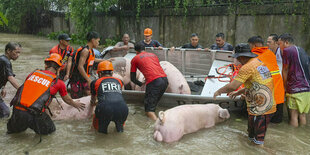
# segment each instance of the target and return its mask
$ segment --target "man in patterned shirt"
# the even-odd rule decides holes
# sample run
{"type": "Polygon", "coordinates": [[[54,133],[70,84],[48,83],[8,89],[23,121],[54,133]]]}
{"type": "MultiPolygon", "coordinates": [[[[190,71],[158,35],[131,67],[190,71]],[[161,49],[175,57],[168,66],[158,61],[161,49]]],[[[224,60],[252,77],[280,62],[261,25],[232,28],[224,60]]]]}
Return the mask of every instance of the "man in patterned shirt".
{"type": "Polygon", "coordinates": [[[271,119],[274,112],[276,112],[276,103],[274,97],[274,86],[272,77],[270,71],[264,63],[258,59],[256,54],[252,53],[248,44],[238,44],[235,49],[235,54],[232,55],[243,65],[240,70],[236,78],[230,83],[221,88],[214,93],[214,98],[215,98],[223,93],[230,93],[230,97],[234,98],[235,97],[244,93],[247,104],[248,118],[248,132],[249,140],[259,146],[263,147],[265,134],[266,134],[267,127],[271,119]],[[238,88],[242,85],[244,83],[245,88],[239,90],[234,92],[238,88]]]}

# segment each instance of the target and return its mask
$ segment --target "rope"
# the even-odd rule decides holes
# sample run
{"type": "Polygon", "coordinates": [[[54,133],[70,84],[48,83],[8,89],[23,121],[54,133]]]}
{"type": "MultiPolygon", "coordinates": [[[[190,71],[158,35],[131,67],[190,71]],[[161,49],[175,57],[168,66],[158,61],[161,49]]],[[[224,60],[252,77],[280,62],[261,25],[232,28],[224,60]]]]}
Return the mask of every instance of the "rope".
{"type": "Polygon", "coordinates": [[[234,72],[238,72],[240,67],[241,66],[237,66],[234,64],[229,64],[224,66],[223,66],[215,69],[217,73],[218,75],[219,73],[219,76],[209,75],[205,78],[205,82],[208,78],[216,78],[219,80],[217,81],[224,82],[231,82],[234,78],[233,72],[234,74],[234,72]],[[229,78],[229,80],[223,80],[220,78],[229,78]],[[228,70],[226,70],[230,67],[232,71],[228,72],[228,70]]]}

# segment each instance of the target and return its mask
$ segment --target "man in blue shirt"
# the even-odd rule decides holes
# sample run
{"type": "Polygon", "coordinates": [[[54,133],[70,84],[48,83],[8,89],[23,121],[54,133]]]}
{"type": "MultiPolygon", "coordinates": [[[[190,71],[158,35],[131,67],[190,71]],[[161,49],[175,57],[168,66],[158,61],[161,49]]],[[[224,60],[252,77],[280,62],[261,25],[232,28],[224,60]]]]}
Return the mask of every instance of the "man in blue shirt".
{"type": "Polygon", "coordinates": [[[213,50],[222,50],[233,51],[234,49],[232,45],[226,42],[225,42],[224,38],[224,34],[222,33],[218,33],[216,36],[216,43],[211,46],[210,49],[213,50]]]}
{"type": "Polygon", "coordinates": [[[200,50],[204,48],[199,44],[199,39],[198,34],[194,33],[191,35],[190,42],[191,43],[188,43],[182,46],[182,48],[192,49],[196,49],[200,50]]]}

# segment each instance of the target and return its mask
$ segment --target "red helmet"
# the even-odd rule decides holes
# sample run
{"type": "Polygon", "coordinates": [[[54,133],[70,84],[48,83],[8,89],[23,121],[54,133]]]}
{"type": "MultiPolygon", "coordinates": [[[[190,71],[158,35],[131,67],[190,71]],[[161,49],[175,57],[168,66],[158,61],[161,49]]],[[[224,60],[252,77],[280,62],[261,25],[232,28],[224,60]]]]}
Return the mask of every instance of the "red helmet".
{"type": "Polygon", "coordinates": [[[61,62],[62,58],[59,54],[55,53],[53,53],[49,55],[50,56],[46,58],[45,61],[52,61],[56,63],[57,63],[61,68],[62,64],[61,62]]]}
{"type": "Polygon", "coordinates": [[[113,71],[114,70],[113,67],[112,62],[107,60],[105,60],[101,62],[98,64],[97,71],[97,73],[101,71],[113,71]]]}
{"type": "Polygon", "coordinates": [[[147,27],[144,31],[144,35],[147,36],[153,35],[152,34],[152,29],[148,28],[147,27]]]}

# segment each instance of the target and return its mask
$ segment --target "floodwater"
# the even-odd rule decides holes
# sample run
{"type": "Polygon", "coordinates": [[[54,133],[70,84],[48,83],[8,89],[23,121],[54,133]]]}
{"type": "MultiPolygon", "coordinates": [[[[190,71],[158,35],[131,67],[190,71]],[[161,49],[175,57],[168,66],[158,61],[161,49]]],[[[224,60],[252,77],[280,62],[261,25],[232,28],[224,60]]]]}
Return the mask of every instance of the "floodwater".
{"type": "MultiPolygon", "coordinates": [[[[299,128],[290,127],[287,123],[287,117],[282,124],[270,124],[265,139],[265,146],[269,148],[267,152],[265,149],[258,148],[250,144],[247,138],[247,118],[235,113],[231,113],[231,117],[229,120],[209,129],[204,129],[194,133],[186,135],[178,142],[168,144],[156,142],[153,138],[154,122],[148,119],[144,115],[144,107],[137,104],[128,104],[129,108],[129,115],[124,129],[124,133],[117,133],[112,122],[109,127],[108,135],[96,133],[91,127],[91,120],[75,121],[54,121],[57,129],[54,133],[46,136],[42,136],[42,142],[35,146],[41,137],[29,129],[22,133],[10,135],[6,134],[6,127],[7,119],[0,120],[0,154],[24,154],[26,150],[31,154],[263,154],[267,153],[278,154],[309,154],[310,148],[310,125],[299,128]]],[[[6,34],[0,33],[0,54],[3,54],[5,45],[9,41],[13,41],[20,42],[23,47],[23,51],[18,60],[13,62],[13,70],[20,84],[30,72],[37,68],[43,69],[43,62],[49,51],[53,46],[57,44],[57,41],[51,41],[45,38],[28,35],[24,35],[6,34]]],[[[5,99],[7,105],[14,95],[16,91],[9,82],[6,87],[8,93],[5,99]]],[[[159,107],[158,110],[166,110],[159,107]]]]}

